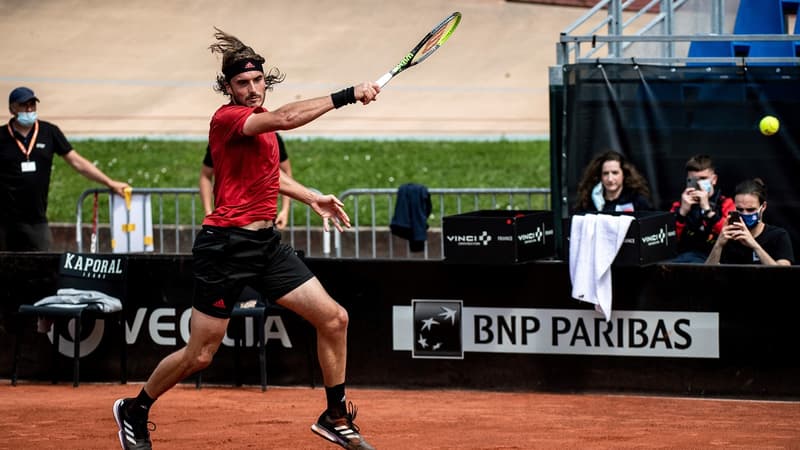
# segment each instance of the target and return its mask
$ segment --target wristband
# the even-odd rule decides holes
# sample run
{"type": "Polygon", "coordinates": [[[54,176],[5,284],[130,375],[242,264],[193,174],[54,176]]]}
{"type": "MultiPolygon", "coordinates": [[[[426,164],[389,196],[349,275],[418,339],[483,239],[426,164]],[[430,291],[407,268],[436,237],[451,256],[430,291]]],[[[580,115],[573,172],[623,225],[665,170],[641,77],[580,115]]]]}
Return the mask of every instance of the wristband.
{"type": "Polygon", "coordinates": [[[353,86],[331,94],[331,98],[333,103],[333,107],[337,109],[347,104],[351,104],[356,102],[355,94],[355,90],[353,86]]]}

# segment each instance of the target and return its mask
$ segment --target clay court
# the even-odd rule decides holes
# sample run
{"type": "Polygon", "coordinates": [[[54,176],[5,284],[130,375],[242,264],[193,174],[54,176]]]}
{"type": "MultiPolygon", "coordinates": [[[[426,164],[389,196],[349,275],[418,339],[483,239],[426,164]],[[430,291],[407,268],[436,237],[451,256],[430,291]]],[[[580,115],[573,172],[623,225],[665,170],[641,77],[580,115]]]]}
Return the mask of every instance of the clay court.
{"type": "MultiPolygon", "coordinates": [[[[557,34],[586,11],[582,9],[519,4],[495,0],[436,1],[424,20],[417,17],[431,0],[392,2],[309,0],[259,2],[260,17],[252,17],[248,1],[112,2],[4,2],[0,7],[0,23],[5,31],[4,58],[0,59],[0,93],[27,84],[42,98],[41,117],[59,124],[69,137],[171,136],[205,139],[209,115],[223,99],[209,88],[218,62],[207,50],[215,25],[247,39],[290,76],[269,98],[268,107],[338,89],[345,83],[378,76],[396,62],[425,28],[452,10],[460,9],[466,17],[452,46],[421,68],[395,80],[370,110],[352,108],[307,127],[295,136],[406,135],[546,136],[549,131],[547,66],[554,64],[557,34]],[[297,32],[307,27],[315,33],[297,32]],[[488,43],[491,51],[479,50],[488,43]]],[[[433,390],[398,390],[349,387],[348,396],[359,408],[357,423],[376,449],[425,449],[800,448],[800,402],[591,394],[433,390]]],[[[156,449],[335,449],[309,430],[324,404],[324,391],[305,387],[238,388],[180,385],[157,402],[150,419],[158,425],[152,436],[156,449]]],[[[119,449],[111,406],[116,398],[136,394],[142,384],[84,384],[79,387],[22,382],[17,388],[0,379],[0,449],[119,449]]]]}
{"type": "MultiPolygon", "coordinates": [[[[584,394],[579,395],[438,390],[401,390],[350,388],[348,397],[359,407],[357,424],[377,449],[503,449],[712,448],[800,448],[800,403],[584,394]]],[[[258,387],[203,387],[202,391],[184,384],[167,393],[155,406],[150,419],[158,425],[152,436],[155,449],[239,449],[243,448],[310,449],[332,448],[308,429],[320,410],[325,395],[321,390],[304,387],[272,387],[263,394],[258,387]]],[[[0,449],[117,449],[116,425],[110,411],[115,398],[135,393],[139,385],[84,384],[77,388],[63,385],[21,384],[12,388],[6,380],[0,387],[0,449]]]]}

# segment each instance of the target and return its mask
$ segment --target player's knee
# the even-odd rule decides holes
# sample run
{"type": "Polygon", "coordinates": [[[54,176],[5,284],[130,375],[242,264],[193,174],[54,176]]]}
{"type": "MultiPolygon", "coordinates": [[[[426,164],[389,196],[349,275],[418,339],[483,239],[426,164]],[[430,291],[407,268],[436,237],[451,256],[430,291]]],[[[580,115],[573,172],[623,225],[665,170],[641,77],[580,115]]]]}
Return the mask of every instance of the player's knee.
{"type": "Polygon", "coordinates": [[[211,357],[203,356],[199,356],[199,357],[195,359],[193,366],[194,371],[202,370],[208,367],[211,363],[213,358],[211,357]]]}
{"type": "Polygon", "coordinates": [[[206,368],[210,365],[213,360],[214,354],[209,352],[201,352],[194,358],[193,365],[196,370],[201,370],[206,368]]]}
{"type": "Polygon", "coordinates": [[[324,328],[323,332],[327,334],[338,334],[345,333],[347,329],[349,321],[349,317],[347,311],[342,306],[337,306],[336,310],[325,322],[323,326],[324,328]]]}

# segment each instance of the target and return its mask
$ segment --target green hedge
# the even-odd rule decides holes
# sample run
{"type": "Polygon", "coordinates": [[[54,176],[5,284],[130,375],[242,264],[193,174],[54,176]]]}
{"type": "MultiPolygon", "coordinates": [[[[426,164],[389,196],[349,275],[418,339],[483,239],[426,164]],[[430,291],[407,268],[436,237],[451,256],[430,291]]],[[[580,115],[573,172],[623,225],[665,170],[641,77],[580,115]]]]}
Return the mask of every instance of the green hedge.
{"type": "MultiPolygon", "coordinates": [[[[295,178],[302,183],[326,193],[338,194],[350,188],[396,188],[407,182],[424,184],[431,188],[550,187],[549,143],[545,141],[450,141],[294,139],[288,137],[286,143],[295,178]]],[[[109,141],[88,140],[73,143],[75,149],[113,178],[126,181],[136,188],[196,188],[206,143],[195,141],[116,140],[109,141]]],[[[50,221],[74,223],[77,200],[83,191],[100,186],[77,174],[60,158],[55,159],[51,184],[48,215],[50,221]]],[[[85,223],[91,219],[91,201],[83,204],[85,223]]],[[[108,206],[100,205],[101,221],[105,219],[108,206]]],[[[303,217],[304,212],[295,211],[295,217],[303,217]]],[[[167,217],[174,216],[174,209],[165,213],[167,217]]],[[[188,212],[181,211],[181,217],[188,217],[188,212]]],[[[197,212],[202,215],[198,200],[197,212]]]]}

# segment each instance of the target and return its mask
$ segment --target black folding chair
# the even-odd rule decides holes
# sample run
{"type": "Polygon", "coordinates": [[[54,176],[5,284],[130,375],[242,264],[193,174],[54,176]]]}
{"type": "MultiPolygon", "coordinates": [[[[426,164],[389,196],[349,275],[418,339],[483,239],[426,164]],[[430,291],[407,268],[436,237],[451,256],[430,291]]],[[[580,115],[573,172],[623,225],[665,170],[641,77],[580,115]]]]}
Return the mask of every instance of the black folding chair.
{"type": "MultiPolygon", "coordinates": [[[[92,319],[115,324],[119,348],[120,380],[123,385],[127,380],[127,346],[126,342],[123,310],[107,312],[98,303],[88,303],[81,307],[77,306],[35,305],[24,304],[19,307],[18,314],[20,318],[33,317],[47,324],[52,323],[52,337],[51,370],[53,384],[57,383],[59,344],[62,334],[68,335],[69,322],[73,320],[73,386],[78,387],[80,376],[81,338],[84,320],[92,319]]],[[[127,290],[127,259],[124,255],[104,254],[88,254],[67,252],[61,256],[58,271],[57,289],[71,288],[82,291],[97,291],[120,300],[124,307],[127,290]]],[[[21,323],[17,328],[13,361],[11,384],[16,386],[18,377],[18,367],[21,356],[21,344],[27,323],[21,323]]]]}

